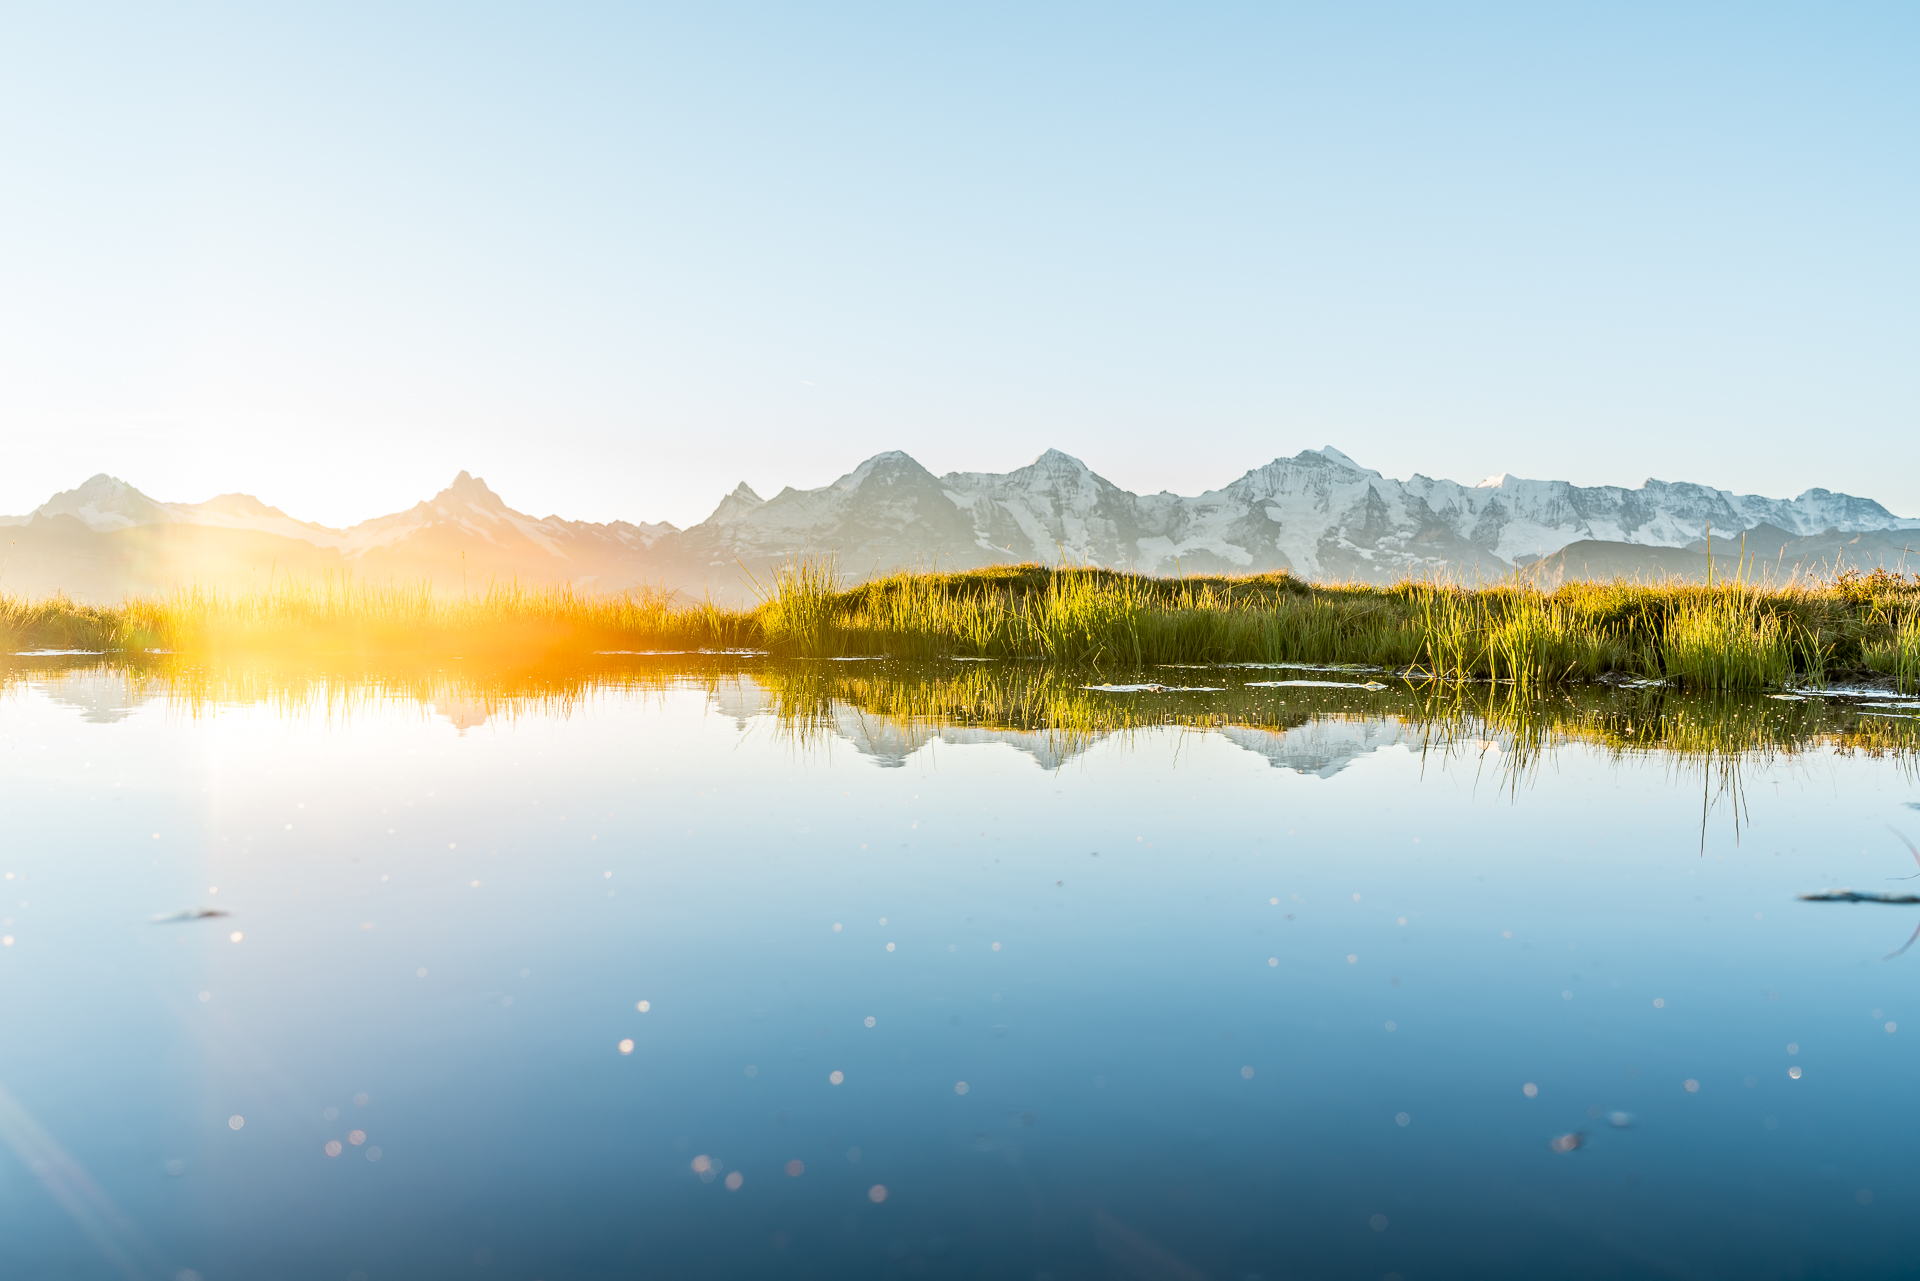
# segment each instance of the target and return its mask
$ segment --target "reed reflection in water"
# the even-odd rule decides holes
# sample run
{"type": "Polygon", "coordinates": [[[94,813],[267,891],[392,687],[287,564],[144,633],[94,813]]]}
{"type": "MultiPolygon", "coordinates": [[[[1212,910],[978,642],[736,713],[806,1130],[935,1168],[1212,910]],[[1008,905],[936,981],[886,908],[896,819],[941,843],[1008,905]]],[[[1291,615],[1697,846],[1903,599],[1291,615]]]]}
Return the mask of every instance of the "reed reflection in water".
{"type": "Polygon", "coordinates": [[[718,709],[740,718],[770,715],[784,737],[801,750],[841,741],[894,764],[927,742],[1008,742],[1051,769],[1105,740],[1163,726],[1217,733],[1288,768],[1324,773],[1357,750],[1346,743],[1404,743],[1422,752],[1457,754],[1496,745],[1508,781],[1517,785],[1554,747],[1575,743],[1618,754],[1659,754],[1676,764],[1720,770],[1817,749],[1908,759],[1920,748],[1920,701],[1872,691],[1723,696],[1689,693],[1648,682],[1573,685],[1528,696],[1497,684],[1401,680],[1375,673],[1325,673],[1339,678],[1277,688],[1273,677],[1309,673],[1249,665],[1154,670],[1162,679],[1205,677],[1207,690],[1187,693],[1179,685],[1119,694],[1093,687],[1109,675],[1018,662],[774,661],[747,654],[618,655],[521,667],[443,662],[382,666],[252,662],[209,665],[170,662],[167,658],[14,660],[0,669],[0,686],[45,680],[121,708],[162,701],[171,713],[202,718],[227,707],[264,706],[284,715],[346,721],[369,708],[413,707],[464,728],[527,715],[569,715],[602,698],[701,688],[718,709]]]}

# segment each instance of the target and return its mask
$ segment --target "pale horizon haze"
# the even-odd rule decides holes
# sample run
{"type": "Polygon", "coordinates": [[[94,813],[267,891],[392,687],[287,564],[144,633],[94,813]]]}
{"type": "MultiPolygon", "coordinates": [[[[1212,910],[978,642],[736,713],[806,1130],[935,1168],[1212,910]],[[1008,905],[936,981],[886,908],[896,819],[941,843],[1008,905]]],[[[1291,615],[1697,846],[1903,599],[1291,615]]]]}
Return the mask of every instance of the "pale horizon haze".
{"type": "Polygon", "coordinates": [[[10,6],[0,14],[0,513],[18,514],[104,470],[172,502],[243,490],[303,518],[338,526],[413,505],[468,469],[519,509],[577,519],[697,522],[742,479],[762,493],[825,484],[877,451],[902,448],[933,470],[1010,470],[1057,446],[1129,490],[1198,493],[1276,457],[1330,444],[1383,473],[1478,481],[1489,473],[1633,486],[1652,476],[1782,497],[1825,486],[1920,516],[1920,15],[1910,6],[614,6],[10,6]]]}

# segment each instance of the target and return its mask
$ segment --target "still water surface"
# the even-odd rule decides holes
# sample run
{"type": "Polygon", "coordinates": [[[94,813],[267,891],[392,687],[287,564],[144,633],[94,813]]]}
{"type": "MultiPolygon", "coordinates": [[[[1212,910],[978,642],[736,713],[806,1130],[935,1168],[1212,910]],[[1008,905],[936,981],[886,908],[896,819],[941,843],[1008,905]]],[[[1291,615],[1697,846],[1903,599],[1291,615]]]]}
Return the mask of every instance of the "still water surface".
{"type": "Polygon", "coordinates": [[[18,677],[0,698],[0,1139],[0,1274],[10,1278],[205,1278],[997,1277],[1018,1278],[1859,1277],[1911,1275],[1920,1259],[1920,1172],[1914,1156],[1920,948],[1898,957],[1920,907],[1802,904],[1795,893],[1838,885],[1898,892],[1916,864],[1889,826],[1920,835],[1911,755],[1827,739],[1706,758],[1564,738],[1522,750],[1494,727],[1433,729],[1341,690],[1263,690],[1265,717],[1206,717],[1208,695],[1131,695],[1138,722],[1126,733],[904,718],[840,696],[776,716],[765,672],[658,674],[645,688],[587,682],[562,701],[390,696],[191,700],[114,670],[47,668],[18,677]],[[1155,699],[1176,697],[1196,724],[1156,724],[1155,699]]]}

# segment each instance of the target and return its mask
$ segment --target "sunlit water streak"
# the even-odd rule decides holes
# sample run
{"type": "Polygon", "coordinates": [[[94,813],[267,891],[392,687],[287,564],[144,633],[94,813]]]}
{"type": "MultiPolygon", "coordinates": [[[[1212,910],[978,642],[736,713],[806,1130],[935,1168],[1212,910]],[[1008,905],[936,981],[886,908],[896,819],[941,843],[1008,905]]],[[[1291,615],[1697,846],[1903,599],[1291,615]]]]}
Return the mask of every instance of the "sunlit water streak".
{"type": "Polygon", "coordinates": [[[934,1276],[1881,1276],[1909,1266],[1920,1181],[1905,1157],[1912,983],[1914,907],[1797,902],[1818,888],[1890,889],[1915,866],[1888,826],[1919,830],[1910,725],[1830,700],[1690,701],[1659,690],[1583,690],[1518,704],[1490,688],[1248,688],[1262,671],[1092,676],[1007,665],[783,664],[685,656],[528,673],[15,665],[1,690],[0,1045],[0,1274],[36,1277],[934,1276]],[[1100,693],[1100,684],[1228,685],[1224,693],[1100,693]]]}

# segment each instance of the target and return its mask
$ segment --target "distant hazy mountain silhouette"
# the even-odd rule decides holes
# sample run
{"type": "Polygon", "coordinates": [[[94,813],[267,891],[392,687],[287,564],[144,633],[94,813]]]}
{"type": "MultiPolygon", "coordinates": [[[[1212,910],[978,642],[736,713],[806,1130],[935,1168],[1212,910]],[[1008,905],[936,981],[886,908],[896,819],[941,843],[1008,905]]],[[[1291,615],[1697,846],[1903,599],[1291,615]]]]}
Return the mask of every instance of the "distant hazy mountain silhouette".
{"type": "Polygon", "coordinates": [[[599,591],[654,584],[738,601],[747,591],[743,581],[796,553],[831,554],[850,578],[906,567],[966,568],[999,562],[1062,560],[1163,574],[1288,570],[1307,578],[1388,581],[1409,575],[1488,580],[1527,565],[1540,579],[1704,573],[1706,538],[1728,565],[1745,530],[1752,558],[1774,572],[1904,563],[1920,519],[1899,518],[1871,500],[1811,488],[1790,501],[1651,479],[1637,490],[1495,476],[1474,486],[1423,477],[1389,480],[1329,447],[1274,461],[1200,496],[1133,495],[1056,450],[1013,472],[932,474],[903,452],[878,454],[828,486],[761,498],[743,482],[695,527],[537,518],[512,509],[482,481],[461,471],[447,489],[406,511],[337,530],[305,522],[241,493],[194,504],[158,502],[122,481],[100,474],[21,517],[0,518],[0,590],[34,596],[61,589],[94,600],[191,582],[264,583],[270,575],[333,572],[383,580],[431,578],[440,588],[481,587],[491,580],[564,581],[599,591]]]}

